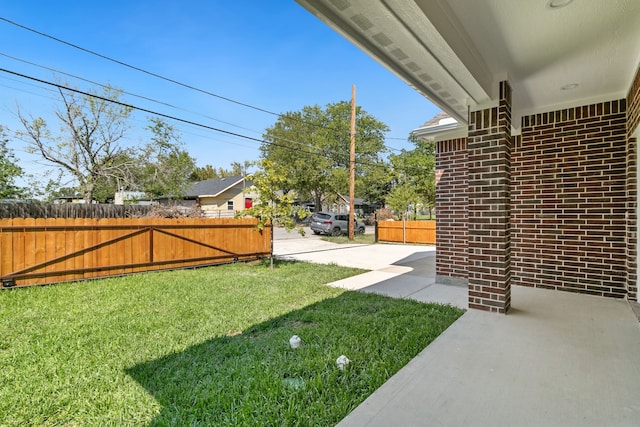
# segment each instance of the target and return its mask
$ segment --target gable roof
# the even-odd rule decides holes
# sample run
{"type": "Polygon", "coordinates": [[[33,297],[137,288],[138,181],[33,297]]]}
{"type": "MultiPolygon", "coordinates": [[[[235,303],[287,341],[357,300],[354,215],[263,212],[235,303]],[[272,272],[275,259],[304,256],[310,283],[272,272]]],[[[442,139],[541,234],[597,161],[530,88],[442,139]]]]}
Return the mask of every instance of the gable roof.
{"type": "MultiPolygon", "coordinates": [[[[231,188],[241,184],[245,180],[244,176],[239,175],[235,176],[205,180],[192,183],[185,193],[185,199],[194,199],[198,197],[216,197],[231,188]]],[[[249,181],[244,184],[248,187],[252,186],[252,182],[249,181]]]]}
{"type": "MultiPolygon", "coordinates": [[[[371,203],[363,200],[362,198],[354,198],[354,205],[371,205],[371,203]]],[[[345,202],[345,204],[349,205],[350,200],[348,199],[350,198],[347,194],[347,196],[340,194],[337,195],[345,202]]]]}

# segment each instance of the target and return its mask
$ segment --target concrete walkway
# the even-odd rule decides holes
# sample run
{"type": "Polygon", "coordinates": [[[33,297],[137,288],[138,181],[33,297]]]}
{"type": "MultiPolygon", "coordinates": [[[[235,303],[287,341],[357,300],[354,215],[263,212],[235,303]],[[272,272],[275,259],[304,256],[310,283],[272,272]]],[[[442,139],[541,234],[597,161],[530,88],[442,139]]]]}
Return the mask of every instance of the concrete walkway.
{"type": "Polygon", "coordinates": [[[278,258],[291,259],[328,264],[333,263],[344,266],[359,268],[372,271],[332,283],[329,285],[347,289],[378,293],[393,297],[409,298],[424,302],[435,302],[453,305],[462,308],[468,308],[466,287],[435,284],[435,246],[380,244],[376,245],[336,244],[308,237],[306,238],[291,238],[274,242],[274,252],[278,258]]]}
{"type": "MultiPolygon", "coordinates": [[[[512,309],[507,316],[470,310],[343,420],[339,427],[367,426],[640,426],[640,326],[627,301],[537,289],[514,287],[512,291],[512,309]]],[[[332,248],[332,244],[323,242],[296,254],[295,242],[291,241],[283,246],[276,245],[275,253],[284,257],[368,268],[373,271],[334,283],[334,286],[426,301],[446,302],[466,307],[466,288],[436,284],[434,278],[434,249],[422,246],[379,245],[332,248]]]]}

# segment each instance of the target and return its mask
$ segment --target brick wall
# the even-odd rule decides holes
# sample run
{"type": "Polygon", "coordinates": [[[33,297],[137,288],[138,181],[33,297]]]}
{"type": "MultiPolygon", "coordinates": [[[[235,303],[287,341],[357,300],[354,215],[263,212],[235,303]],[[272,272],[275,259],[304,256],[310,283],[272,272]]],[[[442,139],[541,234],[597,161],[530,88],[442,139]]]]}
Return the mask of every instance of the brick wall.
{"type": "Polygon", "coordinates": [[[511,126],[511,89],[507,82],[500,82],[499,106],[469,113],[468,150],[468,184],[469,188],[468,229],[468,269],[469,307],[502,313],[506,313],[510,309],[511,293],[511,252],[510,207],[511,153],[512,147],[511,126]]]}
{"type": "Polygon", "coordinates": [[[637,206],[637,142],[635,138],[629,138],[627,145],[627,162],[626,169],[627,173],[626,190],[626,208],[627,212],[626,225],[626,273],[627,277],[626,284],[629,300],[637,300],[637,206]]]}
{"type": "Polygon", "coordinates": [[[468,202],[467,191],[468,187],[467,172],[467,138],[436,142],[436,171],[437,182],[436,201],[436,216],[437,228],[436,239],[437,243],[436,262],[436,270],[437,278],[440,283],[466,283],[467,275],[467,240],[468,216],[467,212],[468,202]]]}
{"type": "MultiPolygon", "coordinates": [[[[509,220],[511,273],[512,284],[564,290],[605,296],[637,298],[637,138],[632,137],[640,125],[640,68],[625,99],[523,117],[522,134],[512,138],[509,220]]],[[[465,138],[438,142],[436,166],[439,179],[436,198],[438,249],[436,259],[436,270],[440,283],[455,279],[463,282],[469,278],[468,231],[478,219],[469,218],[469,195],[473,206],[478,198],[473,199],[477,186],[469,185],[469,168],[492,167],[491,159],[487,165],[474,164],[477,157],[469,158],[468,142],[465,138]]],[[[490,125],[492,114],[477,112],[481,117],[469,121],[490,125]]]]}
{"type": "Polygon", "coordinates": [[[637,191],[637,137],[633,136],[640,126],[640,68],[639,68],[629,91],[627,102],[627,135],[628,139],[627,146],[627,209],[628,213],[627,224],[627,278],[628,298],[631,300],[637,300],[638,293],[637,280],[637,191]]]}
{"type": "Polygon", "coordinates": [[[605,296],[624,297],[626,293],[626,273],[627,196],[626,99],[524,117],[522,121],[522,135],[515,141],[512,159],[512,203],[511,207],[513,284],[580,292],[605,296]]]}

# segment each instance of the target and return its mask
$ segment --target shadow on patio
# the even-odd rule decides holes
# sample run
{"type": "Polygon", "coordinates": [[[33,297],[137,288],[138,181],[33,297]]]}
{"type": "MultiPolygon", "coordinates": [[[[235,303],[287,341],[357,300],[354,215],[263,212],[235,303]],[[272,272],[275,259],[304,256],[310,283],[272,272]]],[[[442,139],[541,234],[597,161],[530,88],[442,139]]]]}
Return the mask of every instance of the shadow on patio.
{"type": "MultiPolygon", "coordinates": [[[[435,264],[435,250],[417,250],[412,254],[404,257],[388,265],[384,265],[377,269],[363,274],[338,281],[330,284],[330,286],[384,295],[391,297],[412,299],[420,302],[446,304],[465,309],[468,307],[467,286],[436,283],[435,264]]],[[[379,247],[377,251],[382,252],[384,248],[379,247]]],[[[419,246],[412,246],[419,249],[419,246]]]]}

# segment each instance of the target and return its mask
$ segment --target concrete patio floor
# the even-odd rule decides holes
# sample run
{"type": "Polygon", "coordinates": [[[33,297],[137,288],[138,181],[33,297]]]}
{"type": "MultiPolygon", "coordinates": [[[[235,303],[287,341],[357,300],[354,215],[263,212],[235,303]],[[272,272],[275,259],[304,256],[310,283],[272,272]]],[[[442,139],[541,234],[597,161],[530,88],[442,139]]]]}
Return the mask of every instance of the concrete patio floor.
{"type": "MultiPolygon", "coordinates": [[[[627,301],[538,289],[512,287],[512,310],[505,316],[470,309],[437,339],[338,424],[339,427],[372,426],[640,426],[640,325],[627,301]]],[[[333,286],[425,301],[433,301],[466,307],[466,287],[435,284],[433,249],[421,246],[408,247],[390,245],[334,247],[325,242],[296,255],[295,241],[275,246],[284,257],[317,262],[332,262],[372,269],[367,273],[337,282],[333,286]]]]}
{"type": "Polygon", "coordinates": [[[513,287],[513,309],[505,316],[470,309],[436,340],[343,420],[340,426],[640,426],[640,326],[626,301],[529,288],[513,287]]]}

